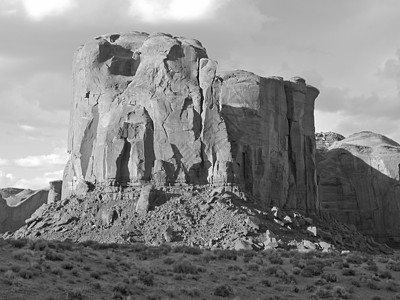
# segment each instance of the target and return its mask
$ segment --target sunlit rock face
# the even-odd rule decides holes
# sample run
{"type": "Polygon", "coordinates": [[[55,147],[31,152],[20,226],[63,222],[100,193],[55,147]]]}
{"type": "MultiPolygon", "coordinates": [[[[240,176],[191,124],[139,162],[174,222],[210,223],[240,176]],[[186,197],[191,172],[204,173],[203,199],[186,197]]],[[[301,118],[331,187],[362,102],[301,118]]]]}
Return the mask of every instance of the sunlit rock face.
{"type": "Polygon", "coordinates": [[[375,236],[378,240],[387,241],[393,240],[400,241],[400,149],[400,145],[387,137],[371,132],[364,131],[352,135],[345,139],[339,140],[326,149],[317,152],[318,170],[319,196],[322,211],[331,213],[339,219],[345,222],[356,225],[358,229],[367,234],[375,236]]]}
{"type": "Polygon", "coordinates": [[[74,94],[72,104],[68,143],[70,158],[65,168],[63,184],[63,198],[75,193],[83,193],[88,189],[84,186],[110,185],[125,186],[142,184],[150,182],[156,185],[191,184],[238,185],[252,194],[263,204],[299,209],[315,212],[317,199],[314,127],[314,101],[319,92],[300,78],[287,81],[277,77],[265,78],[246,71],[234,71],[217,74],[217,62],[208,58],[205,49],[199,41],[163,34],[132,33],[100,36],[80,47],[75,54],[73,66],[74,94]]]}

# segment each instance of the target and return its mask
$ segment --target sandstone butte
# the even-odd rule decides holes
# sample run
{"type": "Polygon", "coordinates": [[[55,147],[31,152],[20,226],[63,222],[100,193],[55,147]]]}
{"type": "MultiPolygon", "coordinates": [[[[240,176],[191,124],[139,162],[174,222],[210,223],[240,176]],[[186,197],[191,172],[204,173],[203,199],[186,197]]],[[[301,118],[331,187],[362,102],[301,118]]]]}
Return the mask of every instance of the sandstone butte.
{"type": "Polygon", "coordinates": [[[315,155],[314,102],[319,93],[317,89],[306,84],[304,79],[298,78],[287,80],[277,77],[262,77],[246,71],[239,70],[217,73],[217,61],[208,58],[206,50],[199,41],[160,33],[150,34],[138,32],[100,36],[79,47],[74,56],[73,69],[73,98],[68,141],[68,150],[70,157],[64,172],[62,198],[75,194],[85,194],[90,187],[126,187],[151,183],[157,186],[202,184],[213,185],[238,186],[252,194],[265,207],[275,206],[314,213],[318,208],[315,155]]]}
{"type": "MultiPolygon", "coordinates": [[[[320,149],[317,154],[317,162],[319,198],[322,212],[328,212],[339,220],[349,224],[354,224],[363,233],[373,236],[378,240],[400,242],[400,145],[387,137],[371,132],[365,132],[356,133],[344,139],[342,136],[332,133],[324,136],[325,142],[329,141],[327,147],[321,146],[323,142],[318,142],[320,149]]],[[[323,136],[317,135],[317,140],[323,136]]]]}

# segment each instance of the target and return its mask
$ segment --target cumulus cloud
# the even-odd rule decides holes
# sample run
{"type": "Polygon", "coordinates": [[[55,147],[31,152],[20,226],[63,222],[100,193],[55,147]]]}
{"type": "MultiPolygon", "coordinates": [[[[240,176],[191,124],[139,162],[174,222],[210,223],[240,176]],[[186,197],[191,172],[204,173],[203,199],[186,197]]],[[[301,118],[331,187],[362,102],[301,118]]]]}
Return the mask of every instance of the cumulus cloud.
{"type": "Polygon", "coordinates": [[[55,149],[55,153],[47,154],[48,155],[29,156],[22,158],[21,158],[14,160],[15,164],[21,167],[26,167],[30,168],[35,167],[39,167],[55,165],[65,165],[68,159],[68,156],[65,150],[59,149],[55,149]]]}
{"type": "Polygon", "coordinates": [[[4,172],[5,171],[0,170],[0,187],[13,187],[17,179],[13,174],[4,172]]]}
{"type": "Polygon", "coordinates": [[[51,172],[47,172],[40,176],[28,179],[26,178],[21,178],[15,181],[13,186],[17,188],[30,189],[41,189],[48,188],[50,180],[51,181],[58,180],[62,179],[63,171],[64,170],[59,170],[57,171],[51,172]]]}
{"type": "Polygon", "coordinates": [[[34,20],[39,21],[47,17],[50,17],[60,15],[69,10],[75,6],[75,1],[71,0],[21,0],[24,8],[28,16],[34,20]]]}
{"type": "Polygon", "coordinates": [[[173,0],[169,1],[161,0],[130,0],[130,5],[129,12],[144,22],[155,23],[166,21],[179,21],[177,22],[193,21],[210,18],[215,14],[217,10],[231,0],[204,0],[200,1],[194,0],[173,0]]]}

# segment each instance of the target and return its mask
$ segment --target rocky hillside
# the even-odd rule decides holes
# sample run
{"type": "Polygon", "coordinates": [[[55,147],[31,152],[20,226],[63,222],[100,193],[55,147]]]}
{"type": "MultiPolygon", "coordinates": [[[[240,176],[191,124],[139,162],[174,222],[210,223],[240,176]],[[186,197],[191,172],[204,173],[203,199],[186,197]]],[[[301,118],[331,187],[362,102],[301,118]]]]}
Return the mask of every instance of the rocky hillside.
{"type": "MultiPolygon", "coordinates": [[[[322,212],[328,212],[343,222],[356,225],[358,229],[365,233],[383,241],[400,242],[400,236],[400,183],[400,145],[387,137],[370,132],[360,132],[343,139],[338,139],[327,148],[323,147],[317,155],[319,198],[322,212]]],[[[317,140],[317,145],[321,144],[317,140]]]]}
{"type": "Polygon", "coordinates": [[[281,248],[286,249],[313,250],[318,249],[322,251],[341,250],[360,250],[372,253],[392,253],[391,249],[377,243],[371,238],[367,238],[359,233],[354,226],[347,226],[329,217],[319,218],[315,217],[311,218],[293,210],[283,210],[276,207],[264,210],[257,205],[253,197],[230,187],[213,189],[204,187],[166,188],[159,190],[149,186],[131,190],[132,198],[124,197],[124,193],[116,194],[112,197],[105,197],[104,191],[95,191],[88,194],[85,198],[71,197],[55,203],[44,205],[27,221],[25,226],[14,233],[13,237],[20,238],[60,240],[69,239],[80,242],[90,240],[106,243],[114,242],[121,243],[133,243],[142,242],[148,245],[156,246],[166,243],[174,246],[187,245],[210,249],[246,249],[261,250],[281,248]]]}

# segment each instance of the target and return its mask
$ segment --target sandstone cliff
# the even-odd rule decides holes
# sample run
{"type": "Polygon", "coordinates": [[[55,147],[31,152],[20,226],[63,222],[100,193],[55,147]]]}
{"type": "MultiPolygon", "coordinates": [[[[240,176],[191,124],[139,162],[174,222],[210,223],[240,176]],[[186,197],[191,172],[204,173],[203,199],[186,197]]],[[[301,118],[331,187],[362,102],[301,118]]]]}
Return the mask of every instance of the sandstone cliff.
{"type": "Polygon", "coordinates": [[[41,190],[37,191],[18,189],[2,189],[0,192],[0,234],[8,231],[12,232],[18,229],[25,224],[25,220],[29,218],[40,206],[47,202],[48,194],[48,190],[41,190]]]}
{"type": "Polygon", "coordinates": [[[63,184],[63,199],[72,194],[84,194],[90,188],[100,186],[118,186],[123,187],[151,182],[157,185],[188,184],[238,185],[253,195],[265,206],[274,205],[313,212],[316,208],[316,187],[314,121],[314,101],[319,92],[299,78],[288,81],[276,77],[266,78],[244,71],[232,71],[217,75],[217,63],[207,57],[206,49],[196,40],[172,36],[167,34],[132,33],[100,36],[80,47],[75,54],[73,68],[73,83],[74,87],[68,143],[70,158],[65,168],[63,184]]]}
{"type": "Polygon", "coordinates": [[[361,132],[352,135],[345,139],[335,142],[325,151],[318,151],[317,157],[318,167],[319,198],[322,212],[328,212],[344,222],[356,225],[359,230],[380,240],[390,241],[388,240],[400,241],[400,160],[400,145],[387,137],[370,132],[361,132]]]}

